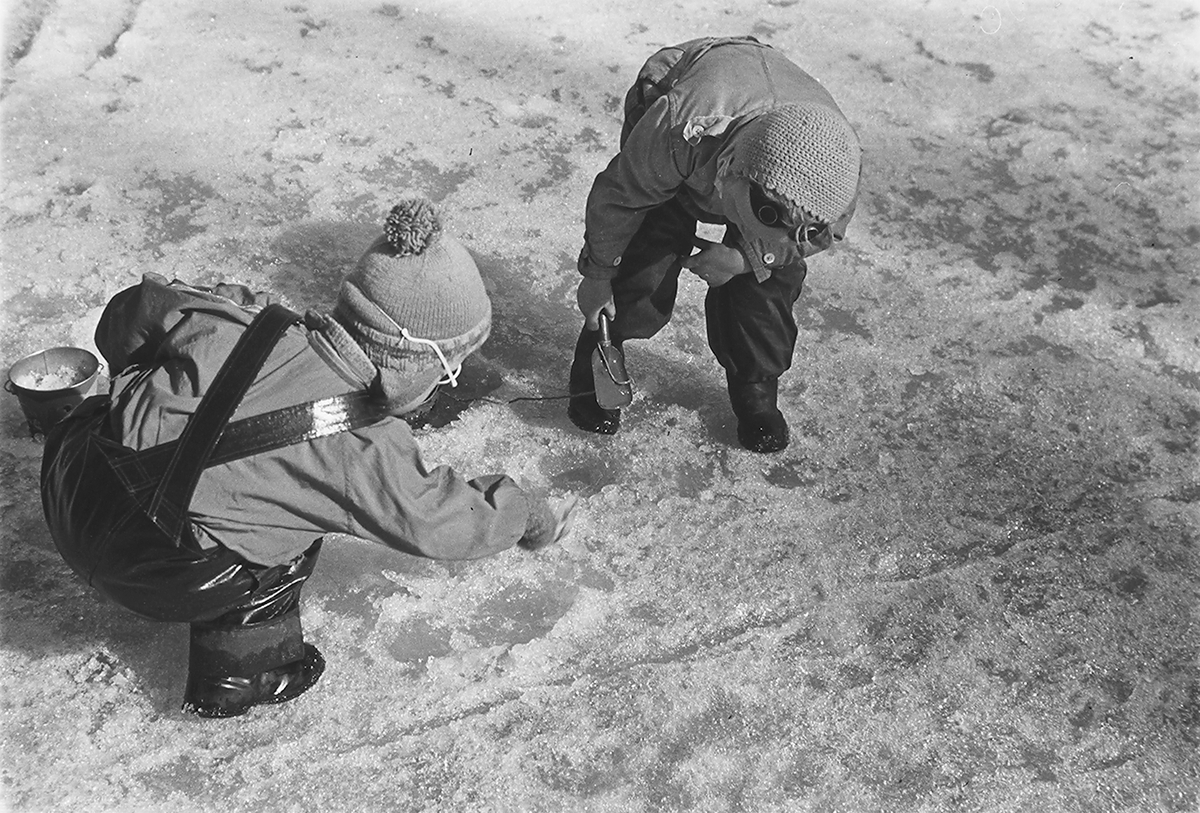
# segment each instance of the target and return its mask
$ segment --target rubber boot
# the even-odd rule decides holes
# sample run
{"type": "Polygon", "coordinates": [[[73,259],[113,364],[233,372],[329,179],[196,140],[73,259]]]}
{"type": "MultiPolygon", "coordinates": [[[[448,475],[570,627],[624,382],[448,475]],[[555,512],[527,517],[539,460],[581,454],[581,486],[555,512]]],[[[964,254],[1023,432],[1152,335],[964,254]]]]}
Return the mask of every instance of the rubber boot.
{"type": "Polygon", "coordinates": [[[316,647],[304,642],[299,609],[299,598],[302,585],[312,573],[321,544],[320,540],[290,564],[256,570],[258,587],[248,601],[213,620],[193,623],[190,630],[189,669],[182,710],[202,716],[220,718],[242,715],[256,705],[279,703],[294,699],[314,685],[324,671],[325,661],[316,647]]]}
{"type": "Polygon", "coordinates": [[[603,409],[597,402],[592,367],[592,354],[599,340],[599,331],[588,330],[585,324],[577,341],[570,373],[568,416],[574,425],[587,432],[611,435],[618,431],[620,423],[620,409],[603,409]]]}
{"type": "Polygon", "coordinates": [[[315,646],[303,642],[298,607],[287,615],[254,624],[226,628],[215,624],[192,624],[189,654],[189,671],[183,710],[207,718],[224,718],[243,715],[256,705],[282,703],[296,698],[314,685],[324,671],[325,660],[315,646]]]}
{"type": "Polygon", "coordinates": [[[737,379],[727,373],[728,390],[733,411],[738,419],[738,439],[743,447],[753,452],[764,453],[776,452],[786,448],[789,442],[789,429],[785,418],[777,406],[778,380],[774,379],[758,382],[748,382],[737,379]]]}

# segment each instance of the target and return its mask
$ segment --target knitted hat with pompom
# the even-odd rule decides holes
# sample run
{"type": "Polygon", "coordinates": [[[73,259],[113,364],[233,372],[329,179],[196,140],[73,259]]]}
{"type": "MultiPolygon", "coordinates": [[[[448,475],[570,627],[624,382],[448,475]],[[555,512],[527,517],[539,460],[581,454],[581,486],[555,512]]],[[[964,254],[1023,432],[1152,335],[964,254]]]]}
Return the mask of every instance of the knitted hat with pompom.
{"type": "Polygon", "coordinates": [[[380,371],[407,376],[432,369],[441,369],[442,363],[433,347],[409,337],[435,341],[451,366],[456,366],[484,343],[490,331],[492,306],[475,262],[462,244],[444,232],[437,210],[426,198],[411,198],[394,205],[387,219],[384,233],[365,252],[354,271],[343,280],[332,316],[380,371]]]}

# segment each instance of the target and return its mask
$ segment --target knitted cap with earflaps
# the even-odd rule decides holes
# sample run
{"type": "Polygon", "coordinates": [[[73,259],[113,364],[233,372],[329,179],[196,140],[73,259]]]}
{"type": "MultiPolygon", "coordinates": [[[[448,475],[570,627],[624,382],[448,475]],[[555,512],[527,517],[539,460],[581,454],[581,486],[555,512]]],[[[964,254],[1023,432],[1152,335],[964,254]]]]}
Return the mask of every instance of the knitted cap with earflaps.
{"type": "Polygon", "coordinates": [[[356,269],[343,280],[332,316],[380,371],[407,376],[443,366],[435,349],[426,340],[434,342],[453,368],[484,343],[491,329],[491,303],[474,260],[463,245],[445,233],[434,205],[425,198],[403,199],[389,212],[384,233],[372,244],[358,262],[356,269]]]}
{"type": "Polygon", "coordinates": [[[781,203],[787,204],[795,221],[815,218],[826,223],[834,222],[848,211],[857,193],[861,161],[861,150],[857,137],[847,121],[838,111],[819,103],[801,103],[782,106],[766,112],[751,121],[736,135],[730,167],[731,174],[748,178],[781,203]]]}

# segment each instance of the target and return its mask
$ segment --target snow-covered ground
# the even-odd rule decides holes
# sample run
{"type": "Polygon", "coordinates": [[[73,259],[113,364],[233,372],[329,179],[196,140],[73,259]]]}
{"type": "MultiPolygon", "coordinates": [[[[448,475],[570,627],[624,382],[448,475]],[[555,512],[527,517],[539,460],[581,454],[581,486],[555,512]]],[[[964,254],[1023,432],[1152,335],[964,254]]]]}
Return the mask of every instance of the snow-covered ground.
{"type": "Polygon", "coordinates": [[[54,345],[87,346],[103,303],[148,270],[202,284],[228,280],[278,292],[294,305],[325,305],[397,196],[419,190],[444,205],[451,227],[476,254],[496,306],[495,332],[434,426],[419,433],[427,457],[473,475],[501,471],[582,498],[575,536],[561,548],[456,565],[417,560],[350,538],[330,540],[305,595],[304,625],[331,663],[319,685],[297,702],[217,723],[180,715],[186,630],[143,621],[97,599],[56,557],[36,495],[40,452],[12,395],[1,395],[0,732],[4,801],[12,810],[130,811],[494,810],[533,811],[1193,811],[1200,803],[1200,619],[1197,608],[1200,531],[1200,10],[1191,2],[712,0],[430,0],[418,4],[353,1],[15,0],[7,4],[3,85],[3,364],[54,345]],[[620,100],[637,67],[655,48],[701,35],[751,33],[780,48],[825,83],[858,129],[866,149],[865,193],[847,242],[815,260],[798,307],[803,336],[781,396],[795,439],[783,454],[759,457],[738,448],[720,371],[705,346],[701,280],[684,279],[675,320],[657,339],[628,347],[638,394],[617,437],[583,436],[566,421],[563,402],[561,397],[577,325],[574,266],[588,186],[616,148],[620,100]]]}

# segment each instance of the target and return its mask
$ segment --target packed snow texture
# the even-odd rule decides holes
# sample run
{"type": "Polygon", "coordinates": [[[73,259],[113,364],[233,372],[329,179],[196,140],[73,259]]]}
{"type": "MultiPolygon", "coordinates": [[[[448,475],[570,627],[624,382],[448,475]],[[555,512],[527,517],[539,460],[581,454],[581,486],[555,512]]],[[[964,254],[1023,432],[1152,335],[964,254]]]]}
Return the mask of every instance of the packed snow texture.
{"type": "Polygon", "coordinates": [[[0,711],[4,800],[12,810],[345,811],[1186,811],[1198,808],[1200,708],[1197,548],[1200,523],[1200,242],[1197,11],[1192,3],[909,2],[432,0],[427,3],[31,0],[8,4],[5,34],[2,350],[7,364],[49,346],[87,347],[105,301],[149,270],[204,286],[227,280],[279,293],[294,307],[325,306],[398,197],[420,191],[443,206],[450,228],[475,254],[495,305],[494,334],[419,435],[426,458],[472,476],[499,471],[581,501],[574,535],[561,547],[461,564],[419,560],[352,538],[329,538],[303,599],[305,633],[329,658],[326,676],[302,699],[225,722],[181,715],[187,630],[141,620],[101,600],[59,560],[39,512],[40,449],[12,396],[3,396],[0,711]],[[703,35],[751,33],[781,49],[826,84],[860,134],[865,150],[864,193],[846,242],[814,260],[797,312],[802,337],[779,396],[794,442],[778,456],[740,450],[721,372],[706,347],[702,280],[685,274],[672,323],[655,339],[626,346],[637,394],[614,438],[580,434],[565,418],[566,369],[580,322],[574,300],[584,203],[592,180],[616,149],[622,95],[642,61],[658,47],[703,35]]]}

